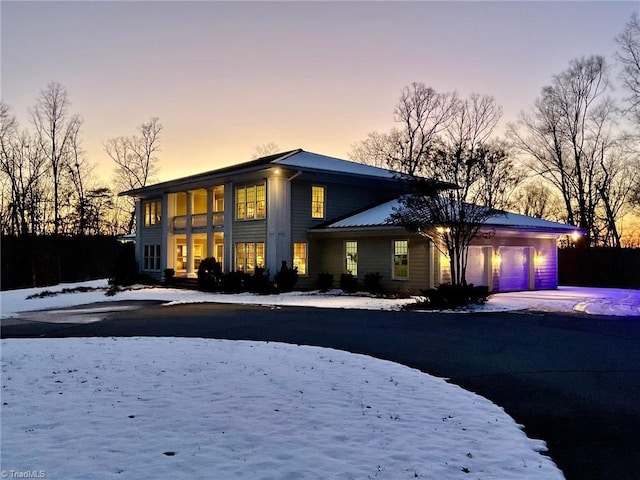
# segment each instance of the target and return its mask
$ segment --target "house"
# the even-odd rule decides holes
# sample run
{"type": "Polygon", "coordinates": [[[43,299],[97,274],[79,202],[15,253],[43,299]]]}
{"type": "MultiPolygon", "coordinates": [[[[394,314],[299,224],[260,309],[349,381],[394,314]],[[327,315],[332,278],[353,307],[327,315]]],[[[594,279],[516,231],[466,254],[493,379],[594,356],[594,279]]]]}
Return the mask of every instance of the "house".
{"type": "MultiPolygon", "coordinates": [[[[429,239],[390,223],[388,219],[405,187],[391,171],[309,152],[299,149],[203,173],[156,184],[122,193],[135,197],[137,212],[136,257],[140,271],[160,279],[165,269],[173,268],[177,277],[196,277],[199,262],[212,255],[220,262],[224,272],[239,270],[251,273],[258,267],[265,268],[274,276],[284,262],[299,269],[298,288],[312,288],[320,272],[332,273],[337,280],[342,273],[350,273],[361,279],[366,273],[380,272],[383,286],[387,290],[416,291],[448,282],[448,260],[429,239]]],[[[557,288],[557,241],[560,236],[571,234],[576,229],[566,225],[509,213],[492,217],[482,229],[470,249],[467,273],[468,283],[487,285],[493,291],[557,288]]]]}

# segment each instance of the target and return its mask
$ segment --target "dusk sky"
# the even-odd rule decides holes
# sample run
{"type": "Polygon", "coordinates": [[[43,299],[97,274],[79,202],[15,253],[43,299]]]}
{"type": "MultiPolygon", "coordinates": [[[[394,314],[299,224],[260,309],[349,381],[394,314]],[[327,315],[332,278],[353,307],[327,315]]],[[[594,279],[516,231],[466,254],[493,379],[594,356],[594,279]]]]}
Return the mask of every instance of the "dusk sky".
{"type": "Polygon", "coordinates": [[[48,82],[57,81],[67,88],[73,112],[83,116],[83,147],[89,160],[98,166],[97,173],[107,183],[113,169],[101,145],[109,138],[136,133],[136,127],[156,115],[164,126],[159,163],[161,180],[208,170],[251,159],[256,146],[274,141],[284,150],[296,148],[346,158],[353,144],[374,130],[385,131],[393,126],[393,110],[402,88],[417,80],[441,92],[457,90],[463,97],[473,92],[492,94],[504,109],[502,124],[515,119],[519,111],[530,107],[542,88],[574,58],[597,53],[608,57],[615,78],[615,40],[634,11],[640,11],[638,2],[182,2],[1,2],[1,99],[12,107],[23,127],[29,126],[28,109],[48,82]]]}

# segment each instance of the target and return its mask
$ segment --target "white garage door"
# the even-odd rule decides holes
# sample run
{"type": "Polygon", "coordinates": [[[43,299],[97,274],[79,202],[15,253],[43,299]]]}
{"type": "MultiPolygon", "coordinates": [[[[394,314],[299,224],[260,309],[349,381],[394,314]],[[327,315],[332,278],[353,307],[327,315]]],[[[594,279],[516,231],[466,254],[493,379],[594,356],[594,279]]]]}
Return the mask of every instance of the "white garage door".
{"type": "Polygon", "coordinates": [[[500,247],[501,262],[500,267],[499,286],[499,290],[503,292],[506,291],[527,290],[529,286],[529,249],[526,247],[500,247]]]}
{"type": "Polygon", "coordinates": [[[486,285],[488,284],[485,272],[486,258],[486,250],[482,247],[469,247],[468,258],[466,272],[466,279],[468,284],[481,285],[486,285]]]}

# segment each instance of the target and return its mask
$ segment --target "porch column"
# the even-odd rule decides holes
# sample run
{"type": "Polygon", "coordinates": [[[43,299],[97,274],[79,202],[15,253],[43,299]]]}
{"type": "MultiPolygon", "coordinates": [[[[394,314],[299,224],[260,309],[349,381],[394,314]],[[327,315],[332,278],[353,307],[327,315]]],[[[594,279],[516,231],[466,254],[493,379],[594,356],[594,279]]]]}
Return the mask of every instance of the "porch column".
{"type": "Polygon", "coordinates": [[[135,257],[136,257],[137,267],[138,272],[143,271],[143,262],[144,264],[143,251],[142,236],[144,221],[144,203],[142,199],[137,199],[135,207],[136,212],[135,216],[136,228],[135,257]]]}
{"type": "Polygon", "coordinates": [[[235,270],[234,258],[232,252],[235,251],[233,244],[233,220],[235,217],[235,210],[233,182],[226,182],[224,186],[224,219],[223,223],[224,245],[224,262],[225,272],[230,272],[235,270]]]}
{"type": "Polygon", "coordinates": [[[163,197],[163,238],[164,246],[163,250],[165,266],[164,268],[170,268],[175,269],[176,251],[175,236],[174,238],[173,223],[176,212],[176,201],[175,194],[165,194],[163,197]],[[164,233],[165,225],[165,217],[166,219],[166,234],[164,233]]]}
{"type": "Polygon", "coordinates": [[[194,264],[192,226],[193,200],[193,196],[191,191],[186,191],[186,234],[187,256],[186,277],[194,277],[194,264]]]}
{"type": "Polygon", "coordinates": [[[489,290],[489,293],[493,291],[493,246],[483,246],[484,263],[485,262],[484,266],[485,270],[484,274],[485,276],[485,280],[489,290]]]}
{"type": "Polygon", "coordinates": [[[428,263],[427,273],[428,271],[427,287],[431,289],[431,288],[435,288],[435,277],[436,261],[434,251],[435,249],[432,241],[427,239],[426,244],[427,253],[426,255],[428,263]]]}
{"type": "MultiPolygon", "coordinates": [[[[214,191],[213,187],[207,189],[207,215],[206,228],[207,242],[206,257],[215,257],[214,246],[213,223],[213,211],[214,195],[214,191]]],[[[219,261],[221,259],[216,259],[219,261]]]]}
{"type": "Polygon", "coordinates": [[[168,218],[168,194],[166,193],[162,195],[161,212],[161,234],[160,257],[160,264],[161,272],[168,268],[167,263],[167,254],[168,227],[169,223],[168,218]]]}

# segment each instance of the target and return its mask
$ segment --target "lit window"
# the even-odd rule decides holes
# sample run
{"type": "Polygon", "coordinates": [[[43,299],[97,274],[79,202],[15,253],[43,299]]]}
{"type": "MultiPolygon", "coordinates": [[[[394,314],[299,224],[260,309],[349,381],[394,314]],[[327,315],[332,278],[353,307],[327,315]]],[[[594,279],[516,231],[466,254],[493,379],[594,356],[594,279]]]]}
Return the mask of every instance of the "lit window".
{"type": "Polygon", "coordinates": [[[260,184],[243,187],[238,187],[236,190],[236,218],[239,220],[243,220],[262,219],[266,217],[266,184],[260,184]]]}
{"type": "Polygon", "coordinates": [[[266,184],[256,185],[256,218],[262,219],[266,217],[266,184]]]}
{"type": "Polygon", "coordinates": [[[406,279],[408,276],[408,240],[401,240],[399,241],[394,241],[393,273],[393,278],[398,279],[406,279]]]}
{"type": "Polygon", "coordinates": [[[319,186],[312,186],[312,218],[324,219],[325,215],[325,187],[319,186]]]}
{"type": "Polygon", "coordinates": [[[144,225],[149,226],[160,225],[162,217],[162,202],[159,200],[144,202],[144,225]]]}
{"type": "Polygon", "coordinates": [[[160,245],[144,245],[143,260],[143,264],[144,270],[156,271],[160,271],[160,245]]]}
{"type": "Polygon", "coordinates": [[[236,270],[239,271],[244,271],[245,269],[245,256],[246,244],[244,243],[237,243],[236,246],[236,270]]]}
{"type": "Polygon", "coordinates": [[[299,275],[303,276],[307,274],[307,243],[293,243],[293,267],[297,269],[299,275]]]}
{"type": "Polygon", "coordinates": [[[264,268],[265,260],[265,244],[263,243],[256,243],[255,246],[255,263],[257,268],[264,268]]]}
{"type": "Polygon", "coordinates": [[[357,241],[345,241],[346,266],[346,272],[353,275],[353,276],[357,276],[358,253],[357,252],[357,241]]]}
{"type": "Polygon", "coordinates": [[[236,244],[236,270],[245,272],[250,274],[254,273],[256,268],[264,268],[265,245],[263,242],[253,243],[246,243],[242,242],[236,244]]]}

